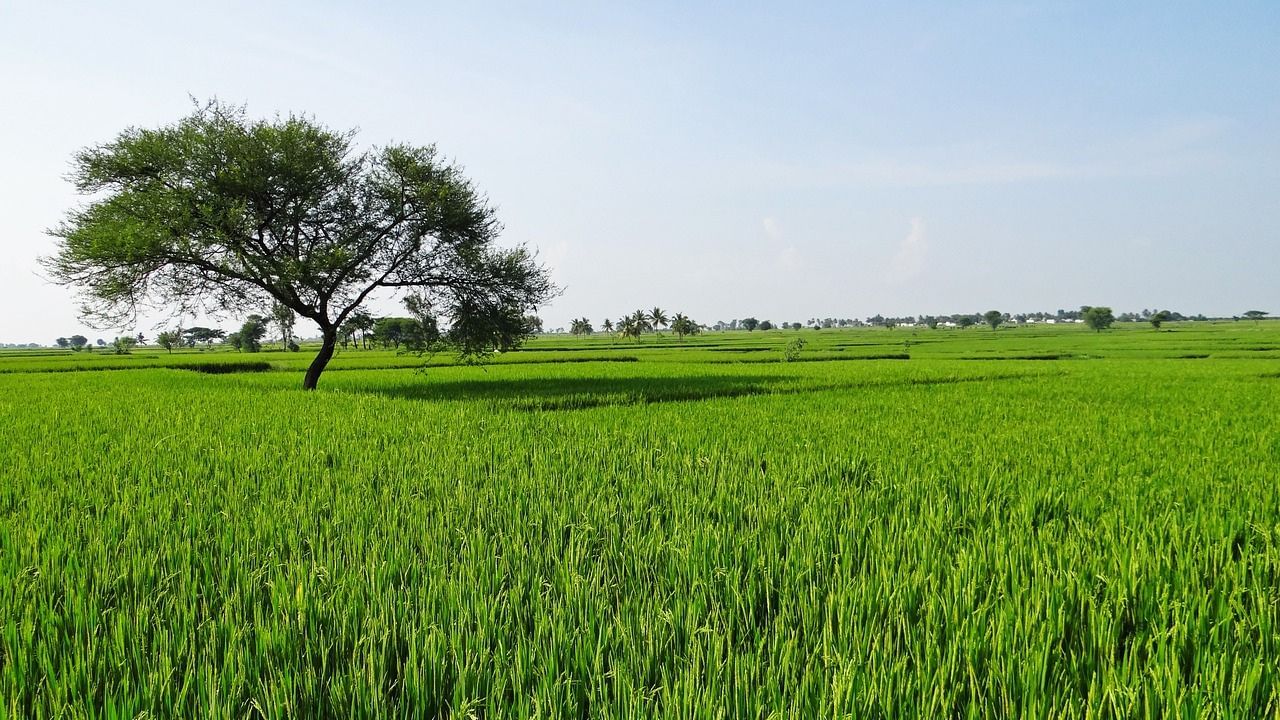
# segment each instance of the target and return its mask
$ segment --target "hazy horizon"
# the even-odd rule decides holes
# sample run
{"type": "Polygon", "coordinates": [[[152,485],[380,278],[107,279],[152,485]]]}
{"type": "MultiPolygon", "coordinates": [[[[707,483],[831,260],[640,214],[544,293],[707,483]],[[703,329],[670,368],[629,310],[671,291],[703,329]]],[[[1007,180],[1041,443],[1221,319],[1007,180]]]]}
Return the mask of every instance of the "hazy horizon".
{"type": "MultiPolygon", "coordinates": [[[[1280,222],[1280,5],[1251,3],[1170,11],[1167,5],[1014,3],[879,5],[812,4],[801,9],[716,11],[674,3],[629,10],[585,4],[355,8],[326,3],[177,8],[158,3],[0,7],[0,88],[3,92],[0,237],[0,343],[49,343],[57,336],[111,337],[78,321],[72,291],[44,281],[35,259],[55,249],[46,231],[80,200],[64,178],[72,153],[132,127],[173,123],[191,110],[191,96],[244,103],[252,117],[302,111],[335,128],[359,127],[362,147],[394,141],[439,145],[497,205],[509,241],[535,246],[565,292],[540,313],[549,329],[584,315],[596,322],[655,304],[707,324],[749,316],[781,322],[820,317],[1050,311],[1102,303],[1122,312],[1156,307],[1225,317],[1253,308],[1279,312],[1280,222]]],[[[136,328],[153,336],[155,318],[145,318],[136,328]]],[[[400,312],[385,299],[374,312],[400,312]]]]}

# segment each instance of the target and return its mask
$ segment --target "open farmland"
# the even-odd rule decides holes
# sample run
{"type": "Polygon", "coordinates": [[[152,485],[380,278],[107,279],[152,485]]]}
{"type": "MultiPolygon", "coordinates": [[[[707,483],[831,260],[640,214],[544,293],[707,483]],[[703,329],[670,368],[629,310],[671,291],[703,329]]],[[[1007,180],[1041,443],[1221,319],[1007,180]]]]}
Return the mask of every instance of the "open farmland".
{"type": "Polygon", "coordinates": [[[719,333],[676,339],[542,338],[477,368],[380,350],[341,350],[314,394],[296,389],[311,353],[10,353],[0,365],[0,717],[1016,717],[1277,716],[1280,704],[1280,322],[1120,327],[1099,335],[1079,327],[719,333]],[[806,338],[799,362],[781,362],[786,341],[806,338]]]}

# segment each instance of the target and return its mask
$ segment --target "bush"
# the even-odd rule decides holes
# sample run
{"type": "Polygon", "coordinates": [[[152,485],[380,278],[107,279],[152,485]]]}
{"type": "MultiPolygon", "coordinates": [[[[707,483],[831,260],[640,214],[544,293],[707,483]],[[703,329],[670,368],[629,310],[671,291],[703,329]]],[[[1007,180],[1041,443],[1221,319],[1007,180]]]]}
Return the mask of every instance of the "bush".
{"type": "Polygon", "coordinates": [[[800,359],[800,355],[807,343],[803,338],[797,337],[788,342],[784,349],[784,354],[783,358],[784,362],[794,362],[800,359]]]}

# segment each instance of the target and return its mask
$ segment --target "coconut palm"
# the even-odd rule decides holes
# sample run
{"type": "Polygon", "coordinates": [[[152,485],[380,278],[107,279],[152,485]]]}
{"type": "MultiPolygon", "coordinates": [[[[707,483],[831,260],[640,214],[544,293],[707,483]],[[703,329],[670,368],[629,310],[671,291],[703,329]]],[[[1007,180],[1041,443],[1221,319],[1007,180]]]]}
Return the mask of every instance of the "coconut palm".
{"type": "Polygon", "coordinates": [[[602,328],[605,333],[612,333],[614,330],[614,324],[610,319],[606,318],[602,323],[602,328]]]}
{"type": "Polygon", "coordinates": [[[651,321],[655,331],[660,327],[666,327],[668,323],[668,318],[665,312],[660,308],[655,306],[648,315],[648,319],[651,321]]]}
{"type": "Polygon", "coordinates": [[[637,310],[633,316],[635,326],[637,330],[637,339],[641,333],[655,330],[655,327],[649,315],[643,311],[637,310]]]}
{"type": "Polygon", "coordinates": [[[638,310],[633,313],[624,317],[618,324],[619,335],[623,337],[632,337],[638,342],[642,333],[653,328],[648,315],[643,310],[638,310]]]}
{"type": "Polygon", "coordinates": [[[678,313],[672,318],[670,327],[683,342],[684,336],[698,334],[701,329],[699,325],[688,317],[681,313],[678,313]]]}

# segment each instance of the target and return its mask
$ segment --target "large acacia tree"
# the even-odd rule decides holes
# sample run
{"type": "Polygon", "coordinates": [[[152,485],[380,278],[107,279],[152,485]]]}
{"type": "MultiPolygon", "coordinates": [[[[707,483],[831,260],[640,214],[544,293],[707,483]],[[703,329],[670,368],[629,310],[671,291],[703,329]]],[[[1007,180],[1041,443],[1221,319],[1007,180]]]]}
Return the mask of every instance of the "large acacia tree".
{"type": "Polygon", "coordinates": [[[264,308],[275,302],[318,324],[324,343],[305,375],[304,388],[313,389],[335,350],[339,327],[376,291],[404,291],[454,329],[448,336],[463,354],[510,346],[522,340],[525,324],[513,321],[557,292],[544,270],[525,247],[501,248],[496,243],[501,228],[492,208],[457,167],[440,158],[434,146],[391,145],[357,152],[353,131],[336,132],[305,116],[253,121],[242,108],[215,102],[199,106],[178,123],[157,129],[127,129],[111,142],[87,148],[75,155],[71,179],[90,202],[72,212],[52,234],[60,239],[58,252],[44,261],[55,279],[78,290],[85,319],[102,324],[122,324],[146,307],[163,307],[178,312],[232,313],[264,308]]]}

